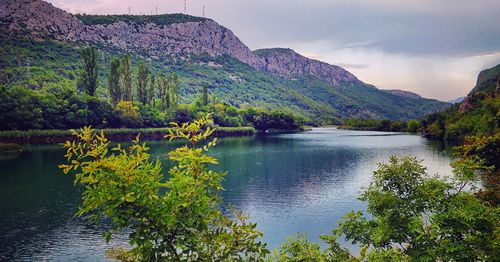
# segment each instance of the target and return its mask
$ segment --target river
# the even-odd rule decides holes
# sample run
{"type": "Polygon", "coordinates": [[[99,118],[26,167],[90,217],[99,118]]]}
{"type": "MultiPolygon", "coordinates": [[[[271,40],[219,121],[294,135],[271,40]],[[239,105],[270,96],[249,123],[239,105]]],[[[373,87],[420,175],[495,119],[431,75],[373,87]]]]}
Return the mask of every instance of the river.
{"type": "MultiPolygon", "coordinates": [[[[225,204],[231,203],[236,209],[243,210],[264,234],[263,239],[270,249],[277,248],[287,237],[299,232],[308,233],[310,240],[318,240],[319,235],[328,234],[342,215],[351,210],[365,209],[366,204],[356,199],[363,188],[367,186],[378,163],[386,160],[392,155],[412,155],[423,160],[430,173],[451,174],[450,155],[443,147],[417,135],[380,132],[339,130],[334,128],[317,128],[308,132],[289,134],[227,138],[221,139],[211,153],[221,161],[217,169],[229,171],[223,183],[225,190],[221,193],[225,204]]],[[[111,246],[122,245],[127,242],[125,234],[117,236],[110,244],[103,243],[101,226],[90,225],[82,219],[73,217],[80,203],[80,189],[73,186],[72,177],[61,173],[57,166],[64,162],[64,149],[59,145],[25,145],[21,153],[0,153],[0,261],[106,261],[104,251],[111,246]]],[[[166,168],[170,165],[165,155],[174,146],[163,141],[147,141],[152,156],[161,160],[166,168]]]]}

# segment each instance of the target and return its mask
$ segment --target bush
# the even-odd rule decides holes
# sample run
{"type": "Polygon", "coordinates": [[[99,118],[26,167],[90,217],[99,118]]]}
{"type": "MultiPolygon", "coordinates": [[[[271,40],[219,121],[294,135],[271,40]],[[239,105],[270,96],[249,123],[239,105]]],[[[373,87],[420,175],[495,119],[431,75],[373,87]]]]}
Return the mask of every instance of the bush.
{"type": "Polygon", "coordinates": [[[132,102],[128,101],[121,101],[116,105],[115,110],[118,118],[118,122],[114,124],[117,126],[115,127],[140,127],[143,125],[143,121],[140,113],[139,112],[139,107],[133,104],[132,102]]]}
{"type": "Polygon", "coordinates": [[[256,241],[262,236],[241,212],[233,212],[234,220],[223,214],[219,207],[222,202],[218,192],[222,189],[221,181],[225,173],[210,170],[208,165],[217,164],[217,160],[205,153],[216,144],[216,138],[198,149],[197,144],[208,138],[214,130],[209,128],[202,130],[210,121],[206,117],[189,124],[175,125],[175,131],[170,131],[169,139],[185,139],[187,144],[169,152],[169,159],[178,164],[170,169],[166,182],[159,159],[155,161],[149,160],[148,147],[139,143],[138,137],[129,148],[123,148],[119,145],[111,150],[104,133],[96,134],[89,128],[85,128],[75,133],[80,143],[66,142],[68,164],[60,165],[65,174],[75,169],[75,183],[83,185],[82,206],[77,214],[81,216],[85,215],[93,222],[99,223],[103,218],[112,221],[112,230],[105,232],[105,240],[109,241],[114,233],[126,229],[131,231],[130,238],[131,251],[121,248],[110,251],[108,255],[123,261],[251,261],[262,260],[268,252],[263,243],[256,241]]]}

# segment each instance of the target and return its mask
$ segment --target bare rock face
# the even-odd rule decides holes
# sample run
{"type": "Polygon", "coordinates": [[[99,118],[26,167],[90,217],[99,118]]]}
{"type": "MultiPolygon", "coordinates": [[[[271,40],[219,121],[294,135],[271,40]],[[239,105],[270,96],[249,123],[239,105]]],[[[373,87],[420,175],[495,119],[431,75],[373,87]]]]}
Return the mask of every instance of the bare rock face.
{"type": "Polygon", "coordinates": [[[28,34],[29,36],[37,38],[38,37],[42,38],[51,37],[57,40],[68,41],[76,41],[85,30],[84,24],[74,16],[60,9],[56,8],[47,2],[36,0],[0,0],[0,26],[5,30],[12,33],[28,34]]]}
{"type": "Polygon", "coordinates": [[[192,21],[186,21],[163,24],[155,24],[152,19],[139,22],[131,20],[119,20],[103,23],[92,23],[86,24],[75,16],[53,6],[49,3],[39,0],[0,0],[0,29],[8,33],[37,38],[50,38],[61,41],[85,42],[98,44],[152,57],[166,57],[170,56],[185,57],[192,55],[207,54],[213,56],[227,55],[262,71],[289,77],[294,77],[306,75],[314,76],[335,85],[344,82],[360,82],[354,75],[340,67],[304,57],[290,49],[266,49],[253,52],[228,29],[209,19],[197,18],[192,21]]]}
{"type": "Polygon", "coordinates": [[[228,55],[237,59],[253,67],[258,69],[262,68],[262,61],[228,29],[219,25],[216,22],[206,19],[200,22],[192,22],[176,23],[168,25],[157,25],[153,23],[140,24],[136,23],[130,23],[121,21],[109,24],[100,24],[87,26],[89,34],[84,35],[81,40],[104,43],[109,46],[115,47],[127,51],[133,51],[139,53],[145,52],[152,56],[162,57],[174,55],[203,54],[208,54],[212,56],[228,55]]]}
{"type": "Polygon", "coordinates": [[[334,85],[336,85],[340,82],[348,82],[359,81],[355,76],[341,67],[332,65],[316,60],[307,58],[290,49],[276,48],[271,49],[263,49],[257,50],[254,52],[264,59],[265,65],[264,71],[290,77],[306,75],[310,75],[329,82],[334,85]]]}

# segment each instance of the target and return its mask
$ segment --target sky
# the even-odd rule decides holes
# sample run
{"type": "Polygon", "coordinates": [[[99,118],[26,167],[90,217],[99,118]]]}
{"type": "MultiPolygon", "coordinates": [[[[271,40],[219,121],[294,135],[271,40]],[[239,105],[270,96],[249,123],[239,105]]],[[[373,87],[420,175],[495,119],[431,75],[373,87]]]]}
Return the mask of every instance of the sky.
{"type": "MultiPolygon", "coordinates": [[[[473,87],[480,71],[500,63],[500,0],[300,0],[187,0],[187,14],[202,16],[205,5],[205,16],[212,19],[230,29],[253,50],[261,48],[280,47],[291,48],[305,56],[343,67],[357,76],[361,80],[382,89],[400,89],[414,92],[426,97],[447,101],[467,94],[473,87]]],[[[157,6],[158,13],[184,13],[184,0],[47,0],[56,6],[72,13],[105,14],[127,14],[129,6],[132,14],[155,14],[157,6]]]]}

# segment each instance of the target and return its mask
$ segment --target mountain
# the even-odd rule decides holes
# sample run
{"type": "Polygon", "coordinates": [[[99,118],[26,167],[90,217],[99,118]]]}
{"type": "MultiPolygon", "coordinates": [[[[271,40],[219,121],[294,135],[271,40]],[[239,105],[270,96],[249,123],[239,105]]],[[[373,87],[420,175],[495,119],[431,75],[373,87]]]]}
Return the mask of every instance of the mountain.
{"type": "Polygon", "coordinates": [[[447,101],[447,102],[453,104],[460,103],[466,98],[464,97],[458,97],[452,100],[447,101]]]}
{"type": "Polygon", "coordinates": [[[409,98],[418,99],[422,98],[421,96],[415,93],[407,91],[395,89],[391,89],[393,90],[383,90],[383,91],[399,96],[409,98]]]}
{"type": "Polygon", "coordinates": [[[341,83],[361,83],[353,74],[338,66],[332,65],[316,60],[307,58],[297,53],[291,49],[279,48],[273,48],[269,49],[260,49],[253,52],[263,59],[264,63],[264,71],[288,77],[295,77],[307,75],[316,77],[326,81],[333,85],[337,85],[341,83]]]}
{"type": "MultiPolygon", "coordinates": [[[[100,73],[101,79],[107,78],[106,65],[112,57],[132,53],[135,61],[146,58],[156,73],[176,72],[181,78],[181,102],[189,102],[199,91],[201,86],[209,86],[210,93],[222,100],[237,106],[248,104],[269,108],[284,107],[295,111],[310,119],[336,123],[344,117],[404,119],[416,118],[448,107],[447,103],[430,99],[403,96],[378,89],[361,81],[348,71],[340,67],[304,57],[290,49],[277,48],[252,51],[230,30],[210,19],[178,14],[147,16],[113,15],[104,16],[84,15],[72,15],[41,0],[2,0],[0,4],[0,21],[1,65],[0,81],[5,85],[13,85],[28,81],[31,86],[51,85],[58,82],[68,84],[76,82],[75,71],[78,67],[78,49],[89,44],[97,47],[101,50],[100,73]],[[12,76],[12,72],[19,72],[26,69],[27,62],[38,70],[29,72],[30,79],[12,76]]],[[[106,96],[105,81],[101,81],[101,95],[106,96]]]]}
{"type": "Polygon", "coordinates": [[[478,76],[478,80],[476,85],[462,102],[453,104],[452,106],[441,112],[434,113],[426,116],[422,122],[422,129],[424,134],[429,137],[451,140],[461,141],[468,136],[479,136],[497,134],[500,130],[500,123],[499,119],[500,113],[500,89],[499,87],[500,65],[481,71],[478,76]]]}
{"type": "Polygon", "coordinates": [[[498,93],[500,89],[500,64],[491,68],[481,71],[478,76],[477,80],[476,85],[472,90],[469,95],[475,94],[481,92],[492,94],[492,93],[496,92],[498,93]]]}

